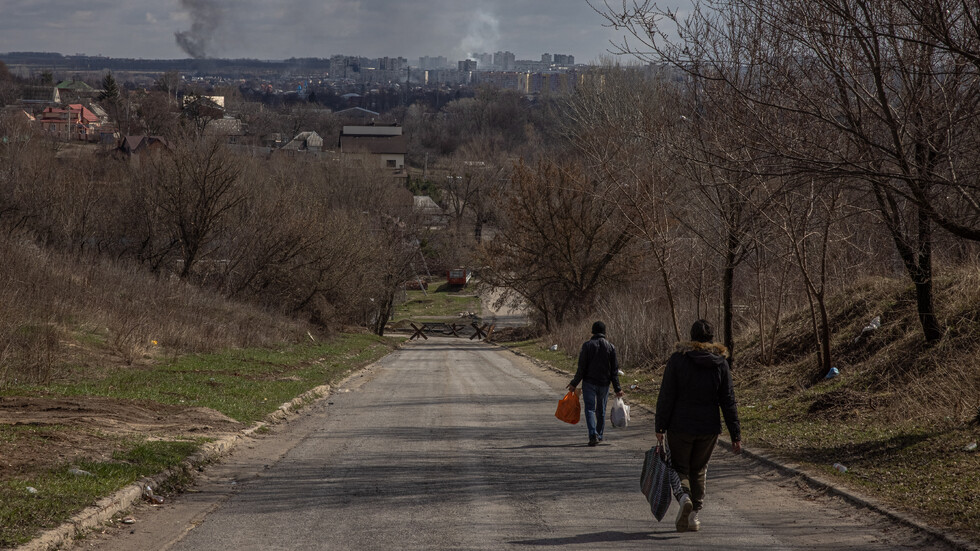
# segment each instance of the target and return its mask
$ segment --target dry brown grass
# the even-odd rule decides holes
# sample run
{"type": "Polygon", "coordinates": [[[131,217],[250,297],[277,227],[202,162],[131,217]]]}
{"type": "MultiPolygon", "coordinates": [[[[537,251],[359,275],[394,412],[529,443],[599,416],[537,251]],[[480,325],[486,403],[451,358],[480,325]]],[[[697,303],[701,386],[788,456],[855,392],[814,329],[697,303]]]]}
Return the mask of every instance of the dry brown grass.
{"type": "Polygon", "coordinates": [[[948,269],[936,279],[936,305],[940,319],[948,328],[946,336],[933,346],[925,344],[918,321],[914,291],[906,281],[874,278],[862,281],[829,300],[832,328],[832,361],[842,374],[832,397],[824,395],[825,382],[814,383],[813,373],[818,369],[812,327],[807,312],[798,312],[784,319],[775,365],[762,365],[751,334],[741,349],[736,377],[741,385],[759,400],[800,399],[805,409],[827,416],[839,415],[843,418],[858,413],[888,422],[913,419],[961,423],[975,417],[980,406],[980,268],[971,265],[948,269]],[[874,316],[880,316],[883,327],[861,342],[854,341],[874,316]]]}
{"type": "MultiPolygon", "coordinates": [[[[776,341],[774,363],[766,364],[762,361],[756,332],[748,332],[736,340],[735,378],[743,396],[754,402],[794,401],[800,413],[827,419],[876,419],[885,423],[915,419],[925,422],[959,423],[980,417],[980,266],[971,265],[942,269],[936,281],[936,304],[941,322],[948,327],[946,338],[931,346],[924,342],[916,311],[915,291],[906,280],[869,276],[827,300],[832,330],[832,364],[841,371],[841,378],[830,385],[814,376],[819,369],[812,322],[806,309],[784,316],[776,341]],[[861,331],[875,316],[880,316],[882,327],[868,338],[855,342],[861,331]]],[[[592,318],[560,327],[544,338],[545,347],[554,344],[573,357],[589,334],[592,320],[603,319],[626,372],[648,373],[656,380],[656,371],[673,350],[673,329],[662,305],[637,300],[636,296],[625,294],[608,302],[592,318]]]]}
{"type": "Polygon", "coordinates": [[[598,311],[591,318],[567,324],[556,329],[547,337],[551,344],[558,344],[560,349],[576,355],[584,340],[590,339],[592,322],[600,319],[607,325],[607,336],[616,347],[620,364],[626,369],[644,369],[664,360],[674,348],[675,342],[674,334],[666,306],[657,302],[640,300],[632,293],[623,293],[613,297],[601,305],[598,311]]]}
{"type": "Polygon", "coordinates": [[[247,305],[238,304],[172,278],[157,278],[137,268],[94,258],[72,259],[42,249],[31,242],[0,240],[0,305],[0,387],[13,381],[37,383],[48,382],[70,363],[77,343],[96,346],[130,364],[163,350],[173,353],[204,352],[228,348],[273,346],[306,338],[307,326],[247,305]]]}

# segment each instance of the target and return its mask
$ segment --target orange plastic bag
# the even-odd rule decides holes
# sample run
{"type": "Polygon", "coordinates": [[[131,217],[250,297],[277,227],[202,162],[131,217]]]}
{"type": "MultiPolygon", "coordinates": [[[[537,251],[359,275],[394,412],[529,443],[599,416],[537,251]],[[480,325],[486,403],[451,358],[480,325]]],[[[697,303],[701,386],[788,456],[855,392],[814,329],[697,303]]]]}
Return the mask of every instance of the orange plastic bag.
{"type": "Polygon", "coordinates": [[[578,395],[574,392],[570,391],[559,401],[555,416],[566,423],[575,424],[579,423],[581,409],[578,395]]]}

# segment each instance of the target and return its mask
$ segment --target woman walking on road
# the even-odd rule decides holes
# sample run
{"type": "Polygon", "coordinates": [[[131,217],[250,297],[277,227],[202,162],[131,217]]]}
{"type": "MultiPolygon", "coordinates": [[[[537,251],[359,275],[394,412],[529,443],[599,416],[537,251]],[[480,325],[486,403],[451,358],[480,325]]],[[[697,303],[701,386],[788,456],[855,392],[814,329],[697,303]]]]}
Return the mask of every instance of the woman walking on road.
{"type": "Polygon", "coordinates": [[[667,362],[657,402],[655,428],[658,442],[663,443],[665,434],[674,470],[679,474],[684,494],[679,498],[680,510],[676,520],[677,531],[696,531],[700,529],[698,514],[703,505],[707,465],[721,432],[720,409],[732,441],[733,453],[741,453],[740,426],[729,363],[727,348],[721,344],[712,342],[714,337],[711,325],[703,319],[694,323],[691,329],[691,341],[677,344],[677,349],[667,362]]]}

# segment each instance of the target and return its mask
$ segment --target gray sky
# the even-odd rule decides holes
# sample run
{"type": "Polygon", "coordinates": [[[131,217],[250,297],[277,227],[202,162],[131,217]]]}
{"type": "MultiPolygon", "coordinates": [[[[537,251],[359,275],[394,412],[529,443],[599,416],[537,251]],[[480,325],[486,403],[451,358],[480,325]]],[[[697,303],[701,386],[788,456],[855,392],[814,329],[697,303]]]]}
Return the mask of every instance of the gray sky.
{"type": "Polygon", "coordinates": [[[366,57],[443,55],[454,61],[472,52],[514,51],[518,59],[539,59],[542,52],[572,54],[578,62],[595,61],[606,54],[610,39],[618,39],[615,32],[603,26],[605,21],[583,0],[0,0],[0,52],[37,51],[145,58],[184,58],[189,50],[203,51],[207,57],[282,59],[290,57],[327,57],[334,54],[362,55],[366,57]],[[180,33],[187,50],[180,49],[174,33],[180,33]]]}

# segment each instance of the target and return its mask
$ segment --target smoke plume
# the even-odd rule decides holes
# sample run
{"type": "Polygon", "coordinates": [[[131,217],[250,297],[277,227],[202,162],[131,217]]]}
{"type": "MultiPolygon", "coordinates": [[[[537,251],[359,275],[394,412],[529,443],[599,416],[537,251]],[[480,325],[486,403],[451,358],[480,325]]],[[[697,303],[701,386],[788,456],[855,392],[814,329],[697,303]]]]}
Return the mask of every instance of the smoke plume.
{"type": "Polygon", "coordinates": [[[222,21],[222,9],[216,0],[180,0],[180,4],[189,14],[192,21],[190,30],[176,32],[175,37],[177,45],[192,58],[203,59],[209,57],[209,52],[213,39],[213,34],[218,28],[222,21]]]}
{"type": "Polygon", "coordinates": [[[474,54],[486,52],[492,53],[500,40],[499,21],[496,16],[485,11],[480,10],[473,14],[468,26],[467,33],[458,47],[463,55],[469,57],[474,54]]]}

